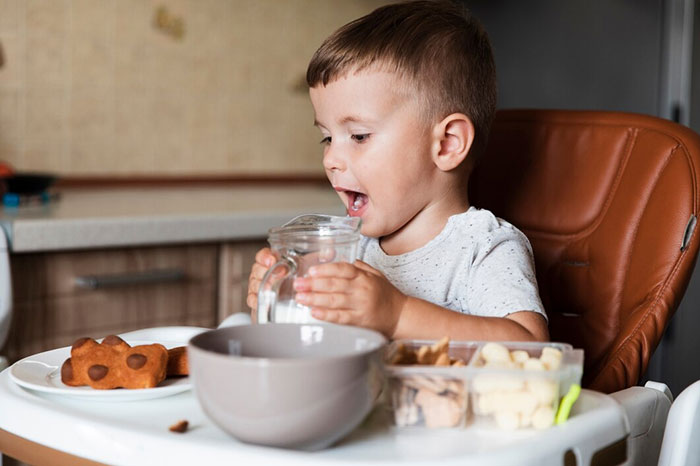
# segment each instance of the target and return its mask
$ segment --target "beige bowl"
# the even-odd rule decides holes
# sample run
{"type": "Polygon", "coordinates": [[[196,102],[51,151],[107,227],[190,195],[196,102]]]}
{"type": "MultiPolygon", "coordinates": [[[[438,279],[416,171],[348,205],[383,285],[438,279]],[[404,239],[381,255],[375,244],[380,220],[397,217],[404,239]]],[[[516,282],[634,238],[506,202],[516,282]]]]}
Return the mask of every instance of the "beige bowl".
{"type": "Polygon", "coordinates": [[[327,447],[353,430],[370,411],[382,385],[381,359],[386,340],[380,333],[362,328],[323,324],[264,324],[223,328],[199,334],[190,340],[188,348],[191,378],[196,395],[205,413],[225,431],[244,442],[295,449],[315,450],[327,447]]]}

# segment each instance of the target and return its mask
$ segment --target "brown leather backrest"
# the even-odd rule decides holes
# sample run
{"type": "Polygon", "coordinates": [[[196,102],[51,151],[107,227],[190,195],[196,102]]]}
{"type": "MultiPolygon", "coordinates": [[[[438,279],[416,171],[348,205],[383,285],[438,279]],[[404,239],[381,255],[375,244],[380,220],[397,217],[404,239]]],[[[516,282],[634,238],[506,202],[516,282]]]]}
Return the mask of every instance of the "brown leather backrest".
{"type": "Polygon", "coordinates": [[[470,199],[474,206],[486,208],[520,228],[530,239],[534,251],[539,288],[549,319],[552,340],[567,342],[585,350],[584,386],[606,392],[616,391],[637,383],[682,297],[693,269],[699,243],[697,229],[691,229],[699,206],[700,137],[689,129],[669,121],[642,115],[608,112],[537,110],[507,110],[499,112],[493,125],[487,152],[469,181],[470,199]]]}

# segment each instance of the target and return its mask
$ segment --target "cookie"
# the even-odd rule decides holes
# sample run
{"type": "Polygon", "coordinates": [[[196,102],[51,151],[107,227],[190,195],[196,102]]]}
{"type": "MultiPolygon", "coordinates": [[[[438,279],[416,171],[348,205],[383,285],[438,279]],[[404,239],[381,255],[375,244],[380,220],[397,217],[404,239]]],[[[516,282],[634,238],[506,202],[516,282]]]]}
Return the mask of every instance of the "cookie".
{"type": "Polygon", "coordinates": [[[168,360],[166,373],[167,377],[174,376],[185,376],[189,374],[189,370],[187,352],[187,348],[184,346],[168,349],[168,360]]]}
{"type": "Polygon", "coordinates": [[[81,338],[74,343],[71,349],[71,357],[66,360],[61,369],[61,379],[64,384],[71,386],[82,386],[87,385],[96,389],[129,388],[151,388],[156,386],[165,379],[168,360],[168,352],[164,346],[159,344],[141,345],[133,347],[120,338],[111,334],[100,343],[90,338],[81,338]]]}
{"type": "Polygon", "coordinates": [[[170,426],[169,429],[171,432],[180,433],[184,433],[187,431],[189,424],[187,420],[181,420],[176,423],[170,426]]]}

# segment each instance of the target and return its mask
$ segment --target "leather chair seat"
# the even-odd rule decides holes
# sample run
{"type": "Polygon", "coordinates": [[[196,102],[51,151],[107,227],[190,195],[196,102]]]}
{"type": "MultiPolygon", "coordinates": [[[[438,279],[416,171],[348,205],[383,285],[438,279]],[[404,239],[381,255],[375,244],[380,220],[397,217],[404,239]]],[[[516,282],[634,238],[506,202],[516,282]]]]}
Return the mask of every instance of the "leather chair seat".
{"type": "Polygon", "coordinates": [[[542,110],[507,110],[498,112],[493,124],[486,153],[475,169],[469,184],[472,205],[489,209],[521,229],[530,239],[534,251],[539,290],[548,315],[552,340],[567,342],[585,350],[584,386],[605,392],[612,392],[637,384],[687,286],[698,251],[698,235],[695,226],[699,204],[700,137],[690,129],[666,120],[642,115],[611,112],[542,110]]]}

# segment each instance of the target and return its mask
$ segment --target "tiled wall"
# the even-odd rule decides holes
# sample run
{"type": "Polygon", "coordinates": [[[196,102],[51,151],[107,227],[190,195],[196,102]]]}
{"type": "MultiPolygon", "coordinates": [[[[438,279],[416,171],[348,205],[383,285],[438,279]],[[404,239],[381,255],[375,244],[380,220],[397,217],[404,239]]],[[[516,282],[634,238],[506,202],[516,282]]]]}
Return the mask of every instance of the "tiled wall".
{"type": "Polygon", "coordinates": [[[321,41],[337,27],[387,1],[367,0],[0,0],[0,44],[4,64],[0,69],[0,158],[23,170],[45,170],[78,176],[103,175],[313,174],[321,172],[319,138],[303,79],[308,60],[321,41]],[[184,26],[182,38],[176,37],[177,20],[184,26]],[[161,28],[156,27],[159,7],[161,15],[161,28]]]}

